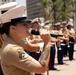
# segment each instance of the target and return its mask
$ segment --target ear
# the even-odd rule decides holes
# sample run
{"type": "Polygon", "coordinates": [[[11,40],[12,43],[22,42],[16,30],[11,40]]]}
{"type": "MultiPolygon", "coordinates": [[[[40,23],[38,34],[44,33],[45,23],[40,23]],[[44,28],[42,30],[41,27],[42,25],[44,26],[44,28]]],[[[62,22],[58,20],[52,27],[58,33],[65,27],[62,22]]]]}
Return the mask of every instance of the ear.
{"type": "Polygon", "coordinates": [[[10,28],[10,29],[15,30],[16,29],[15,26],[11,25],[10,28]]]}

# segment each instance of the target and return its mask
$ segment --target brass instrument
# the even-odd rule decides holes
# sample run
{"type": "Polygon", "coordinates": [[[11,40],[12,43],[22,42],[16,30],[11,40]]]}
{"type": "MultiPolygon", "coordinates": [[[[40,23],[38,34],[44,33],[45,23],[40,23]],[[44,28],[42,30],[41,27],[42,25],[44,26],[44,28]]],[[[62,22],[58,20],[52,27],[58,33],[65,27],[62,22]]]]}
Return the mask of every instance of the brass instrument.
{"type": "Polygon", "coordinates": [[[60,42],[57,42],[57,46],[59,49],[60,51],[61,49],[60,42]]]}
{"type": "Polygon", "coordinates": [[[69,35],[68,37],[69,34],[67,30],[65,29],[63,29],[62,32],[65,37],[68,38],[68,40],[66,42],[68,49],[70,47],[69,43],[69,35]]]}
{"type": "MultiPolygon", "coordinates": [[[[57,41],[57,46],[59,49],[60,51],[61,49],[60,40],[58,43],[57,41]]],[[[55,32],[58,34],[59,34],[59,31],[55,32]]],[[[59,37],[58,35],[57,39],[59,37]]]]}

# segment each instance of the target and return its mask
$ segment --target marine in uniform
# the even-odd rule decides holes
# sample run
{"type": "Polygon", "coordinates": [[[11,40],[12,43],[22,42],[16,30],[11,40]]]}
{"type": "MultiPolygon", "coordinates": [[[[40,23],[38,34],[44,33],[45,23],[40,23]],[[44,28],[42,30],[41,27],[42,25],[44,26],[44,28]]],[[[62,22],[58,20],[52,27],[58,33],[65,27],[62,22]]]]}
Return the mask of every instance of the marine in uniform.
{"type": "MultiPolygon", "coordinates": [[[[51,40],[50,51],[50,57],[49,66],[49,70],[57,70],[57,68],[55,68],[55,61],[56,49],[56,42],[59,40],[55,37],[51,36],[51,40]]],[[[49,20],[48,19],[45,23],[44,29],[45,28],[48,32],[49,30],[50,36],[51,34],[54,35],[56,33],[54,29],[52,27],[52,23],[51,25],[49,20]]]]}
{"type": "Polygon", "coordinates": [[[64,65],[62,64],[64,64],[63,61],[64,47],[63,40],[67,40],[63,35],[63,34],[61,28],[61,23],[59,22],[55,24],[56,30],[58,32],[55,32],[59,35],[61,35],[63,36],[59,36],[56,38],[61,40],[58,42],[57,43],[57,47],[58,51],[57,52],[58,64],[64,65]]]}
{"type": "MultiPolygon", "coordinates": [[[[32,20],[32,25],[31,30],[32,30],[30,35],[32,36],[29,36],[29,40],[35,40],[33,42],[34,44],[38,44],[40,46],[38,43],[43,41],[42,40],[39,35],[40,34],[37,34],[38,31],[39,33],[39,24],[37,18],[32,20]],[[37,33],[35,33],[35,32],[36,32],[37,33]]],[[[39,52],[29,52],[30,55],[34,58],[38,60],[41,53],[41,51],[37,51],[39,52]]],[[[28,51],[28,50],[27,49],[27,51],[28,51]]]]}
{"type": "MultiPolygon", "coordinates": [[[[16,6],[17,4],[17,2],[12,2],[8,3],[5,4],[1,5],[0,6],[0,15],[1,15],[10,9],[16,6]]],[[[1,61],[1,49],[3,42],[5,38],[5,35],[1,35],[0,33],[0,63],[1,61]]],[[[0,65],[0,75],[3,75],[3,73],[0,65]]]]}
{"type": "Polygon", "coordinates": [[[1,64],[4,75],[32,75],[32,73],[43,73],[47,70],[48,62],[49,64],[50,52],[50,46],[51,42],[50,41],[51,37],[50,34],[48,34],[46,30],[45,30],[41,32],[40,31],[40,36],[43,40],[45,45],[41,55],[38,61],[33,58],[27,54],[24,50],[26,44],[27,45],[29,43],[26,38],[30,35],[29,30],[31,22],[30,24],[29,21],[27,18],[27,17],[24,16],[25,10],[25,6],[18,6],[16,7],[15,7],[1,15],[0,18],[1,25],[0,30],[0,34],[4,34],[5,33],[7,35],[5,40],[4,41],[2,48],[1,59],[1,64]]]}
{"type": "Polygon", "coordinates": [[[64,49],[63,54],[64,57],[68,56],[68,48],[70,47],[69,44],[69,40],[68,33],[69,35],[67,27],[67,21],[63,21],[62,24],[62,32],[65,38],[67,38],[67,40],[63,40],[64,49]]]}
{"type": "MultiPolygon", "coordinates": [[[[41,45],[43,49],[43,43],[42,38],[41,40],[39,33],[38,35],[37,32],[39,32],[40,27],[39,24],[38,18],[36,18],[32,20],[32,32],[36,32],[36,33],[36,34],[34,34],[32,33],[30,38],[32,38],[29,40],[34,40],[34,43],[39,45],[41,48],[41,45]]],[[[37,60],[38,60],[41,54],[41,51],[40,50],[35,52],[31,52],[27,50],[26,50],[29,54],[31,56],[37,60]]],[[[40,74],[34,74],[37,75],[42,75],[40,74]]]]}
{"type": "Polygon", "coordinates": [[[73,23],[72,22],[68,22],[68,26],[69,38],[69,43],[70,47],[68,51],[69,53],[69,59],[70,61],[74,60],[74,56],[73,58],[74,52],[74,44],[75,32],[73,28],[73,23]]]}
{"type": "MultiPolygon", "coordinates": [[[[52,70],[57,70],[57,68],[55,68],[55,62],[56,50],[56,42],[58,42],[58,39],[56,37],[52,37],[51,35],[51,41],[50,52],[50,56],[49,69],[52,70]]],[[[49,33],[55,34],[55,30],[53,29],[49,31],[51,32],[49,33]]]]}

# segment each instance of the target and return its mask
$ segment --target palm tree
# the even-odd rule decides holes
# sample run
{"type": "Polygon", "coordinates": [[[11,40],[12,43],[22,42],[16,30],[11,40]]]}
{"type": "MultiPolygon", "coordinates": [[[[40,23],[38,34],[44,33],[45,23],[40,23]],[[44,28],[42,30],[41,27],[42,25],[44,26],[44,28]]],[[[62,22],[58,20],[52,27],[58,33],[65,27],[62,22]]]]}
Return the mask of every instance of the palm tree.
{"type": "Polygon", "coordinates": [[[56,5],[57,7],[56,0],[52,0],[53,4],[52,13],[53,11],[53,19],[55,23],[56,21],[56,12],[57,11],[56,7],[57,9],[56,5]]]}
{"type": "Polygon", "coordinates": [[[73,13],[74,15],[74,28],[76,33],[76,0],[73,0],[73,3],[75,8],[75,12],[73,13]]]}
{"type": "Polygon", "coordinates": [[[59,6],[58,7],[60,11],[59,12],[59,16],[58,15],[57,13],[57,15],[58,17],[62,18],[62,20],[66,20],[64,19],[71,17],[72,15],[70,14],[76,10],[73,8],[73,0],[59,0],[59,5],[58,3],[59,6]]]}
{"type": "Polygon", "coordinates": [[[73,3],[73,1],[71,0],[62,0],[63,4],[62,3],[61,10],[62,20],[66,20],[64,19],[71,17],[71,13],[74,12],[73,3]]]}
{"type": "Polygon", "coordinates": [[[56,22],[60,20],[65,20],[67,18],[71,17],[71,13],[75,11],[73,7],[73,0],[42,0],[42,2],[37,5],[39,5],[43,7],[43,13],[46,20],[49,19],[54,22],[56,22]]]}
{"type": "Polygon", "coordinates": [[[55,23],[57,20],[62,20],[60,19],[64,20],[69,17],[71,17],[71,13],[74,12],[73,4],[73,0],[52,0],[53,4],[53,9],[52,10],[54,13],[54,17],[53,15],[55,23]]]}
{"type": "Polygon", "coordinates": [[[51,19],[50,10],[51,12],[51,7],[52,5],[51,0],[42,0],[41,3],[38,3],[36,4],[43,7],[43,11],[42,9],[43,13],[45,20],[51,19]]]}

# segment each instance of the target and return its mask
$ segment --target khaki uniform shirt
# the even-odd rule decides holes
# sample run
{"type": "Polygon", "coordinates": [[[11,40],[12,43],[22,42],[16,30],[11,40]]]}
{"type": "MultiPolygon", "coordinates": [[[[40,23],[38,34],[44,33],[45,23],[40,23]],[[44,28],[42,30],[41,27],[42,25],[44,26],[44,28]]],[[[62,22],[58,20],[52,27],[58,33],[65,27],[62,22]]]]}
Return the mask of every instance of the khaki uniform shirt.
{"type": "Polygon", "coordinates": [[[72,27],[70,31],[68,28],[68,32],[71,34],[74,34],[75,36],[75,32],[73,28],[72,27]]]}
{"type": "Polygon", "coordinates": [[[63,35],[62,30],[56,30],[56,33],[62,35],[63,35]]]}
{"type": "Polygon", "coordinates": [[[32,75],[32,70],[36,67],[36,63],[34,62],[38,62],[30,56],[25,52],[23,48],[16,44],[11,38],[7,37],[6,38],[4,41],[3,48],[2,46],[1,60],[1,64],[4,75],[32,75]]]}
{"type": "Polygon", "coordinates": [[[61,29],[63,34],[66,35],[64,34],[68,35],[68,29],[67,28],[63,28],[61,29]]]}
{"type": "MultiPolygon", "coordinates": [[[[56,30],[56,32],[54,33],[61,35],[63,35],[61,28],[60,30],[56,30]]],[[[62,42],[64,40],[59,40],[62,42]]]]}

